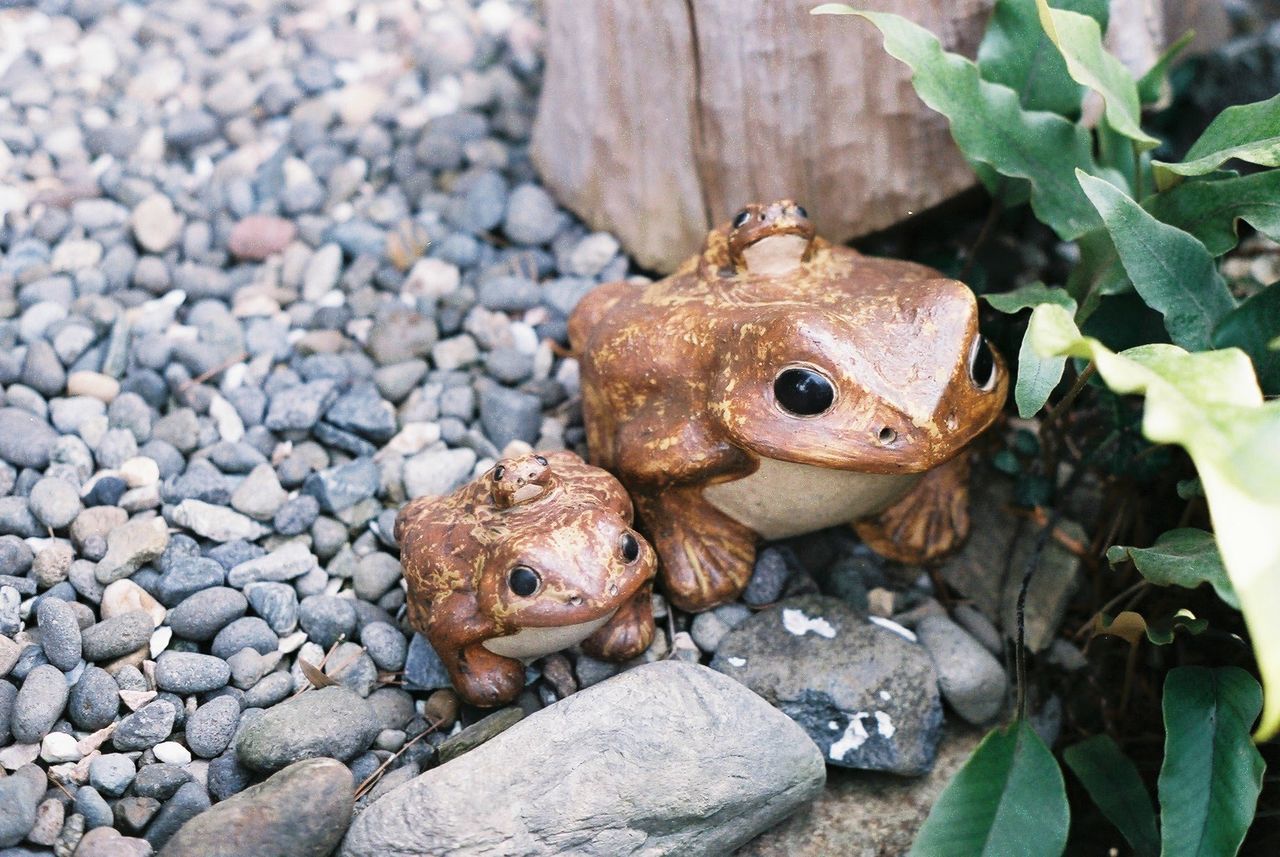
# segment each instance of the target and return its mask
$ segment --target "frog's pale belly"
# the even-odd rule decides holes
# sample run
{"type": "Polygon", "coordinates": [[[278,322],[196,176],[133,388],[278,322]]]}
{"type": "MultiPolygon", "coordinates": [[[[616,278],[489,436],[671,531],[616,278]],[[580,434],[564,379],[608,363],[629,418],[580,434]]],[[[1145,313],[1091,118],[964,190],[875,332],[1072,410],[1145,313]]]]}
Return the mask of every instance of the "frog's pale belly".
{"type": "Polygon", "coordinates": [[[884,510],[913,487],[923,474],[872,474],[832,469],[762,458],[757,471],[741,479],[707,486],[703,495],[715,508],[769,540],[788,537],[860,519],[884,510]]]}
{"type": "Polygon", "coordinates": [[[514,634],[484,641],[483,647],[500,656],[528,661],[572,646],[583,641],[613,617],[616,609],[597,619],[582,623],[552,627],[526,628],[514,634]]]}

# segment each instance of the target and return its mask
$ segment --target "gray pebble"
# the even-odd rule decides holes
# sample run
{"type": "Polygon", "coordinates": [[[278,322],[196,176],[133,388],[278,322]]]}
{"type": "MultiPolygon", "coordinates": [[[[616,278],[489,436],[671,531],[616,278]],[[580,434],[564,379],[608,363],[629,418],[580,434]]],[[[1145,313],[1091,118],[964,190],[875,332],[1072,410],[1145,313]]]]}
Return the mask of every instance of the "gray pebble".
{"type": "Polygon", "coordinates": [[[255,613],[267,622],[272,631],[280,635],[289,634],[297,628],[298,598],[293,587],[284,583],[263,581],[250,583],[245,586],[244,592],[255,613]]]}
{"type": "Polygon", "coordinates": [[[185,730],[186,741],[193,754],[199,757],[211,759],[221,754],[229,745],[238,725],[241,711],[240,706],[232,697],[225,696],[215,698],[198,707],[188,719],[185,730]]]}
{"type": "Polygon", "coordinates": [[[136,768],[130,757],[122,753],[106,753],[94,758],[89,765],[89,782],[99,793],[111,797],[120,797],[132,782],[136,774],[136,768]]]}
{"type": "Polygon", "coordinates": [[[154,848],[159,848],[188,821],[211,806],[209,795],[201,784],[193,781],[182,785],[173,796],[163,806],[146,829],[144,837],[154,848]]]}
{"type": "Polygon", "coordinates": [[[114,678],[103,669],[90,665],[81,674],[79,679],[70,690],[67,712],[69,719],[77,728],[87,731],[94,731],[108,725],[114,721],[119,709],[119,686],[114,678]]]}
{"type": "Polygon", "coordinates": [[[67,682],[60,669],[48,664],[43,664],[35,667],[27,674],[19,690],[14,704],[10,729],[15,741],[19,743],[37,743],[50,731],[65,707],[69,692],[67,682]]]}
{"type": "Polygon", "coordinates": [[[379,729],[372,707],[356,693],[344,687],[327,687],[319,690],[309,691],[271,708],[259,719],[242,730],[236,740],[236,753],[242,763],[257,770],[276,770],[300,759],[324,756],[348,760],[371,745],[379,729]]]}
{"type": "Polygon", "coordinates": [[[175,708],[167,701],[158,699],[120,720],[111,740],[116,749],[122,751],[145,750],[165,740],[172,732],[176,714],[175,708]]]}
{"type": "Polygon", "coordinates": [[[248,601],[243,593],[228,587],[216,586],[194,593],[173,608],[168,615],[167,622],[177,636],[185,639],[202,642],[213,639],[219,631],[231,622],[245,615],[248,608],[248,601]]]}
{"type": "Polygon", "coordinates": [[[16,466],[42,469],[48,464],[50,451],[58,439],[56,431],[47,423],[26,411],[14,408],[0,408],[0,458],[16,466]]]}
{"type": "Polygon", "coordinates": [[[192,780],[191,774],[178,766],[164,763],[156,763],[142,766],[133,780],[132,790],[135,795],[163,801],[169,799],[183,784],[192,780]]]}
{"type": "Polygon", "coordinates": [[[531,444],[536,442],[541,429],[542,417],[541,403],[536,396],[514,390],[497,383],[490,382],[478,386],[480,419],[486,436],[499,449],[505,448],[512,440],[521,440],[531,444]]]}
{"type": "Polygon", "coordinates": [[[104,827],[111,827],[114,822],[114,817],[110,806],[97,790],[88,784],[77,789],[74,803],[75,811],[84,817],[84,825],[86,830],[104,827]]]}
{"type": "Polygon", "coordinates": [[[360,629],[360,640],[377,667],[382,670],[394,672],[404,669],[408,646],[405,636],[399,629],[385,622],[371,622],[360,629]]]}
{"type": "Polygon", "coordinates": [[[155,674],[156,685],[159,689],[184,695],[203,693],[219,689],[229,682],[231,670],[227,663],[218,657],[191,652],[182,652],[169,650],[160,654],[156,661],[155,674]]]}
{"type": "Polygon", "coordinates": [[[1008,679],[1000,663],[970,635],[944,615],[929,615],[916,624],[915,631],[922,646],[929,652],[938,674],[938,683],[944,698],[958,714],[968,722],[977,725],[990,721],[1004,708],[1008,679]]]}
{"type": "Polygon", "coordinates": [[[299,622],[311,641],[325,648],[329,647],[341,637],[350,637],[355,629],[356,621],[356,612],[350,600],[328,595],[315,595],[303,599],[299,608],[299,622]]]}
{"type": "Polygon", "coordinates": [[[75,613],[66,601],[47,596],[41,599],[37,613],[42,645],[46,656],[52,665],[63,671],[71,671],[81,660],[81,631],[75,613]]]}
{"type": "Polygon", "coordinates": [[[112,660],[138,650],[147,644],[154,629],[151,617],[143,611],[131,611],[108,618],[82,631],[82,649],[84,658],[95,663],[112,660]]]}
{"type": "Polygon", "coordinates": [[[761,606],[775,602],[781,597],[790,575],[790,569],[785,556],[780,549],[770,547],[763,550],[758,554],[751,579],[741,597],[744,602],[752,606],[761,606]]]}
{"type": "Polygon", "coordinates": [[[267,654],[276,650],[279,644],[278,638],[264,620],[258,617],[247,616],[231,622],[216,635],[211,646],[211,651],[214,656],[224,660],[244,648],[251,648],[262,654],[267,654]]]}
{"type": "Polygon", "coordinates": [[[29,500],[31,510],[37,519],[50,528],[60,530],[70,525],[81,510],[80,498],[74,486],[62,479],[47,477],[38,481],[32,488],[29,500]]]}

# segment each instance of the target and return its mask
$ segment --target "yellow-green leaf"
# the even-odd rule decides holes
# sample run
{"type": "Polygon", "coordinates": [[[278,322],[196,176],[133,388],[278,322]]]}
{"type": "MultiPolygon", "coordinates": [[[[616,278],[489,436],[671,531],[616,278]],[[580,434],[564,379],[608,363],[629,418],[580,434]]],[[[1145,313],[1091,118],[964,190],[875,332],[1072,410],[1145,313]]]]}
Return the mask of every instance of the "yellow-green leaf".
{"type": "MultiPolygon", "coordinates": [[[[1015,400],[1019,414],[1024,419],[1029,418],[1040,410],[1060,381],[1065,367],[1066,357],[1043,357],[1036,353],[1025,335],[1020,347],[1015,388],[1015,400]]],[[[1077,305],[1065,289],[1046,286],[1039,281],[1005,293],[982,295],[984,299],[998,311],[1011,314],[1047,302],[1059,305],[1074,313],[1077,305]]]]}
{"type": "Polygon", "coordinates": [[[1263,166],[1280,167],[1280,94],[1264,101],[1228,107],[1220,113],[1188,151],[1181,163],[1152,162],[1158,188],[1163,190],[1180,182],[1187,176],[1203,175],[1212,172],[1228,160],[1237,159],[1263,166]]]}
{"type": "Polygon", "coordinates": [[[1280,731],[1280,608],[1280,448],[1280,401],[1264,401],[1249,358],[1237,348],[1191,354],[1173,345],[1144,345],[1118,354],[1080,333],[1066,309],[1045,303],[1033,311],[1028,331],[1035,349],[1044,356],[1065,355],[1092,360],[1105,383],[1117,393],[1145,395],[1143,433],[1152,442],[1178,444],[1185,448],[1195,465],[1205,493],[1219,550],[1246,621],[1266,691],[1266,702],[1256,738],[1266,740],[1280,731]]]}
{"type": "Polygon", "coordinates": [[[1105,119],[1113,129],[1133,141],[1138,150],[1143,151],[1159,146],[1159,140],[1143,132],[1140,126],[1141,106],[1136,82],[1121,62],[1103,47],[1102,30],[1094,18],[1072,11],[1051,8],[1045,0],[1035,0],[1045,32],[1061,53],[1072,78],[1099,93],[1105,103],[1105,119]]]}

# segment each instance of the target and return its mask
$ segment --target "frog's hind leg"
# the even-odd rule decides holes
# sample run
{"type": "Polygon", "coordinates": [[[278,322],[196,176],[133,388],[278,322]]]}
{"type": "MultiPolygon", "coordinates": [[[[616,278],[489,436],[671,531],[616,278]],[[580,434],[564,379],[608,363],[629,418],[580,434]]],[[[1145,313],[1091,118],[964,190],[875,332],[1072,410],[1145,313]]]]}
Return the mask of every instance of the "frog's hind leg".
{"type": "Polygon", "coordinates": [[[703,496],[701,487],[668,488],[655,496],[636,498],[637,512],[659,555],[660,565],[659,574],[668,598],[677,608],[691,612],[701,612],[735,599],[747,586],[754,566],[757,538],[753,531],[730,518],[710,504],[703,496]]]}
{"type": "Polygon", "coordinates": [[[969,457],[963,453],[946,463],[926,473],[913,489],[887,509],[874,517],[853,523],[853,527],[864,543],[886,558],[907,564],[924,564],[940,558],[957,549],[967,537],[970,524],[968,504],[969,457]]]}
{"type": "Polygon", "coordinates": [[[608,622],[581,643],[584,652],[593,657],[613,661],[629,660],[640,655],[649,647],[655,632],[652,608],[652,584],[646,584],[640,588],[630,600],[620,608],[608,622]]]}

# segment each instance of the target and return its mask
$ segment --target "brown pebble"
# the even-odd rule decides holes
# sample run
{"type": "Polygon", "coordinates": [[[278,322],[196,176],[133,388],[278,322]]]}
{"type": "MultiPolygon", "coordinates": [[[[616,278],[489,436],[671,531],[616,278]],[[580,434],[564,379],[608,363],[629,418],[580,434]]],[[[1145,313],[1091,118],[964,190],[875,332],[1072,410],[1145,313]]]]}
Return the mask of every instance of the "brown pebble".
{"type": "Polygon", "coordinates": [[[450,729],[457,718],[459,707],[459,701],[456,693],[449,689],[441,689],[433,692],[428,698],[424,706],[424,712],[429,721],[436,724],[439,731],[450,729]]]}

